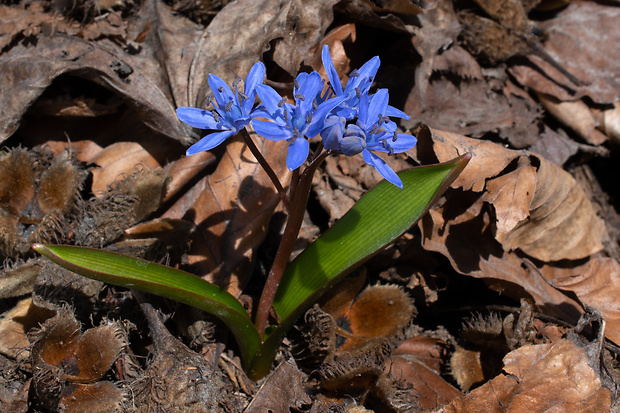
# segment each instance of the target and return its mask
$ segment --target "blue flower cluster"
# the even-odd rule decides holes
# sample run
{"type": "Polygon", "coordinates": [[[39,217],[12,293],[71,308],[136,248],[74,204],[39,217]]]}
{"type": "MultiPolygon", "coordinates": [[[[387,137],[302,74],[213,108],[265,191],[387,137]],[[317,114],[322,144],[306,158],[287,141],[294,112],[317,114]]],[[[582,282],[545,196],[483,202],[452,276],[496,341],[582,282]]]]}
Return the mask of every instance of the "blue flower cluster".
{"type": "Polygon", "coordinates": [[[246,77],[243,93],[238,90],[239,78],[234,84],[234,93],[223,80],[211,73],[208,80],[215,99],[212,110],[189,107],[179,107],[176,112],[179,119],[193,127],[218,131],[206,136],[188,149],[187,156],[219,146],[228,137],[238,133],[250,123],[257,133],[267,139],[275,141],[286,140],[289,144],[286,162],[289,170],[296,170],[307,160],[309,153],[309,139],[320,135],[326,149],[349,156],[361,153],[365,162],[374,167],[388,181],[402,189],[402,181],[384,160],[372,152],[383,152],[390,155],[411,149],[418,141],[412,135],[397,133],[397,126],[389,117],[409,119],[406,114],[388,104],[389,97],[387,89],[380,89],[373,94],[369,91],[380,64],[379,58],[375,57],[350,74],[348,82],[343,88],[331,58],[328,47],[323,46],[322,59],[330,84],[327,88],[317,72],[299,74],[294,82],[294,103],[290,103],[269,86],[263,84],[266,69],[261,62],[256,63],[246,77]],[[259,106],[253,107],[257,94],[261,102],[259,106]]]}

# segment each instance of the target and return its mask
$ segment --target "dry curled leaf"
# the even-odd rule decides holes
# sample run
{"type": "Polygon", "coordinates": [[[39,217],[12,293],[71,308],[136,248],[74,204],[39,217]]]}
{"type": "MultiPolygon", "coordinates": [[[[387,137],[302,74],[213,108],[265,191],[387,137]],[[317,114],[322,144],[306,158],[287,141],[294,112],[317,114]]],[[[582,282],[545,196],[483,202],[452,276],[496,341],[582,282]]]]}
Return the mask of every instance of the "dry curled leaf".
{"type": "Polygon", "coordinates": [[[554,344],[545,344],[522,347],[509,353],[504,359],[504,373],[475,390],[435,412],[452,413],[479,411],[537,412],[542,411],[583,412],[587,411],[606,412],[610,411],[611,399],[609,390],[602,387],[601,382],[589,365],[585,353],[568,340],[562,340],[554,344]]]}
{"type": "Polygon", "coordinates": [[[620,98],[620,77],[618,77],[620,60],[617,48],[609,46],[620,43],[620,33],[617,29],[617,22],[620,17],[620,9],[595,2],[572,2],[569,6],[559,12],[554,18],[541,22],[538,26],[547,36],[543,47],[558,63],[581,81],[581,85],[577,86],[571,83],[564,75],[536,56],[527,56],[530,61],[526,64],[517,63],[509,69],[519,83],[531,89],[553,96],[561,101],[574,100],[587,96],[597,103],[612,103],[620,98]]]}
{"type": "Polygon", "coordinates": [[[313,403],[309,396],[304,390],[304,383],[305,375],[296,367],[294,359],[289,359],[279,364],[269,375],[249,405],[244,411],[248,413],[260,413],[264,412],[283,413],[287,413],[292,410],[303,410],[304,406],[308,406],[313,403]]]}
{"type": "Polygon", "coordinates": [[[574,292],[584,304],[596,309],[602,313],[606,322],[605,336],[616,343],[620,343],[620,307],[617,298],[620,293],[620,264],[614,259],[597,254],[589,259],[585,264],[570,268],[561,268],[545,265],[540,270],[543,275],[552,285],[561,290],[574,292]]]}
{"type": "Polygon", "coordinates": [[[432,131],[433,152],[441,162],[461,153],[470,152],[473,156],[471,163],[452,186],[483,193],[481,200],[491,203],[496,213],[495,237],[507,251],[519,249],[531,256],[544,261],[556,261],[564,259],[581,259],[603,249],[601,241],[605,231],[604,224],[597,216],[589,199],[572,176],[547,160],[525,151],[508,150],[492,142],[477,140],[439,131],[432,131]]]}
{"type": "Polygon", "coordinates": [[[420,336],[405,340],[392,354],[386,365],[386,374],[411,386],[408,390],[414,397],[420,409],[430,409],[445,404],[462,395],[459,391],[441,377],[441,366],[445,351],[445,344],[435,338],[420,336]]]}
{"type": "MultiPolygon", "coordinates": [[[[219,285],[224,286],[234,295],[238,295],[251,274],[251,266],[256,248],[262,243],[272,214],[280,199],[271,182],[241,138],[236,138],[229,141],[226,146],[226,151],[216,170],[197,184],[203,188],[195,203],[187,213],[198,227],[189,256],[189,264],[193,266],[194,272],[219,285]]],[[[285,163],[286,150],[281,146],[287,142],[275,143],[261,138],[255,139],[255,143],[282,182],[287,182],[288,174],[285,163]]]]}

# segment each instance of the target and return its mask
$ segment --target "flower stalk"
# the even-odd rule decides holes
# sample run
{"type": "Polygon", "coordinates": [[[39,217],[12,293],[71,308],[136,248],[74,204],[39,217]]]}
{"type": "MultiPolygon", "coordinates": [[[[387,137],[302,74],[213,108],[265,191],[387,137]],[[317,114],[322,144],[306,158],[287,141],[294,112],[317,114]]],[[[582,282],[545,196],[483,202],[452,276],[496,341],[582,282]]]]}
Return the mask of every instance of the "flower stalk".
{"type": "Polygon", "coordinates": [[[286,226],[260,298],[256,316],[255,324],[262,340],[268,325],[270,310],[279,285],[290,258],[300,231],[310,193],[313,177],[318,167],[325,160],[329,153],[322,151],[322,147],[319,147],[313,159],[296,181],[295,189],[291,194],[292,201],[286,226]]]}

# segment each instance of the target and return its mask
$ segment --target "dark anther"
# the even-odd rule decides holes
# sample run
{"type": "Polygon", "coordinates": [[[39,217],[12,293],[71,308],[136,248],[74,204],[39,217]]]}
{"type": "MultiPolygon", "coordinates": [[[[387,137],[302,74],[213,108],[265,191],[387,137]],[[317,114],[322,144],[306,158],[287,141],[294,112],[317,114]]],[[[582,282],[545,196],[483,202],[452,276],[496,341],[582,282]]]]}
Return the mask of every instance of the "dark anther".
{"type": "Polygon", "coordinates": [[[211,111],[213,117],[216,122],[219,122],[220,118],[218,113],[214,110],[215,111],[211,111]]]}
{"type": "Polygon", "coordinates": [[[313,98],[312,104],[313,108],[315,111],[318,110],[318,103],[316,97],[314,100],[313,98]]]}
{"type": "Polygon", "coordinates": [[[396,133],[398,132],[394,132],[392,139],[393,142],[396,142],[398,134],[396,133]]]}
{"type": "Polygon", "coordinates": [[[219,86],[221,87],[218,87],[218,91],[221,93],[225,92],[224,91],[224,87],[223,86],[219,86]]]}
{"type": "Polygon", "coordinates": [[[300,84],[298,80],[296,78],[294,81],[294,86],[297,90],[298,89],[300,88],[300,84]]]}
{"type": "Polygon", "coordinates": [[[300,99],[301,101],[305,101],[305,96],[303,94],[299,93],[295,94],[294,96],[296,99],[300,99]]]}
{"type": "Polygon", "coordinates": [[[386,139],[385,138],[381,140],[382,144],[382,145],[384,149],[388,147],[388,143],[386,139]]]}
{"type": "Polygon", "coordinates": [[[225,110],[228,112],[230,112],[232,107],[234,103],[232,100],[228,102],[227,103],[225,107],[225,110]]]}
{"type": "Polygon", "coordinates": [[[314,113],[309,113],[306,118],[306,124],[310,124],[312,122],[313,114],[314,113]]]}
{"type": "Polygon", "coordinates": [[[211,104],[213,99],[213,95],[209,94],[206,98],[205,101],[206,99],[206,105],[207,107],[211,104]]]}
{"type": "Polygon", "coordinates": [[[394,155],[394,149],[391,147],[390,147],[388,152],[388,156],[390,156],[394,155]]]}
{"type": "Polygon", "coordinates": [[[287,101],[287,99],[286,98],[282,98],[278,103],[278,107],[282,108],[287,101]]]}
{"type": "Polygon", "coordinates": [[[241,77],[237,77],[232,83],[232,86],[235,87],[242,81],[242,78],[241,77]]]}
{"type": "Polygon", "coordinates": [[[283,117],[286,122],[290,121],[289,120],[288,113],[285,109],[285,111],[283,111],[283,117]]]}
{"type": "Polygon", "coordinates": [[[293,132],[294,132],[293,134],[293,138],[298,138],[300,135],[300,133],[296,126],[293,132]]]}
{"type": "Polygon", "coordinates": [[[351,78],[360,76],[360,75],[357,69],[355,69],[350,73],[349,77],[351,78]]]}
{"type": "Polygon", "coordinates": [[[383,124],[384,120],[383,116],[380,113],[378,116],[378,125],[381,126],[383,124]]]}
{"type": "Polygon", "coordinates": [[[378,131],[379,127],[375,124],[369,131],[369,134],[373,135],[374,134],[378,131]]]}
{"type": "Polygon", "coordinates": [[[359,99],[360,97],[361,99],[362,93],[359,87],[356,87],[355,89],[356,93],[356,97],[359,99]]]}
{"type": "Polygon", "coordinates": [[[249,99],[247,95],[245,93],[241,92],[239,92],[239,96],[240,96],[242,100],[247,100],[249,99]]]}

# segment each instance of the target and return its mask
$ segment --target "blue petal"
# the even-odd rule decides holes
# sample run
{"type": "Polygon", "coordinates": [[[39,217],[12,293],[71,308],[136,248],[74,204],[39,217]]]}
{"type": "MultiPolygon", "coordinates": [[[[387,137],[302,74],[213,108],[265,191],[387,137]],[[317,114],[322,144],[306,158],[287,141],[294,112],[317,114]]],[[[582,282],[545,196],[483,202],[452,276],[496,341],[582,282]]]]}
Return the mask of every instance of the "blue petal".
{"type": "Polygon", "coordinates": [[[377,55],[363,65],[358,71],[359,76],[354,77],[350,78],[345,89],[345,93],[352,93],[357,86],[361,85],[359,84],[367,79],[370,80],[365,83],[366,90],[362,90],[362,93],[366,91],[370,87],[378,69],[380,65],[380,59],[377,55]]]}
{"type": "Polygon", "coordinates": [[[211,90],[215,98],[217,105],[222,109],[224,109],[226,105],[230,100],[234,100],[234,96],[230,88],[222,79],[217,76],[213,74],[209,74],[208,79],[208,83],[211,90]]]}
{"type": "Polygon", "coordinates": [[[395,185],[401,189],[403,188],[402,182],[398,176],[385,161],[376,155],[368,151],[368,149],[364,149],[362,152],[364,161],[368,164],[376,168],[379,173],[388,181],[395,185]]]}
{"type": "Polygon", "coordinates": [[[257,133],[265,138],[270,140],[277,141],[283,140],[291,138],[293,134],[290,128],[283,126],[277,124],[269,121],[252,120],[251,124],[254,129],[257,133]]]}
{"type": "Polygon", "coordinates": [[[206,151],[214,148],[220,144],[229,137],[236,133],[234,131],[223,131],[225,132],[220,132],[209,134],[193,145],[186,151],[186,155],[189,156],[199,152],[206,151]]]}
{"type": "Polygon", "coordinates": [[[313,101],[322,90],[323,88],[323,83],[321,78],[318,72],[314,71],[309,74],[301,85],[298,93],[302,94],[306,98],[297,104],[301,107],[304,114],[309,113],[312,109],[313,105],[313,101]]]}
{"type": "Polygon", "coordinates": [[[385,116],[402,118],[406,120],[410,120],[410,116],[403,112],[398,109],[388,105],[385,115],[385,116]]]}
{"type": "Polygon", "coordinates": [[[215,121],[211,112],[207,110],[190,107],[179,107],[176,111],[177,116],[182,122],[186,123],[195,128],[202,129],[206,129],[219,130],[223,129],[222,123],[215,121]]]}
{"type": "Polygon", "coordinates": [[[274,117],[277,113],[281,112],[281,108],[277,104],[283,99],[274,89],[269,86],[262,84],[256,86],[256,90],[260,98],[262,103],[271,116],[274,117]]]}
{"type": "Polygon", "coordinates": [[[394,153],[401,153],[406,151],[412,148],[417,144],[417,140],[414,136],[407,134],[398,134],[396,142],[391,140],[392,139],[388,139],[389,146],[394,150],[394,153]]]}
{"type": "Polygon", "coordinates": [[[244,92],[248,98],[247,100],[242,99],[242,103],[241,106],[245,114],[249,114],[254,104],[255,96],[256,91],[255,90],[257,85],[262,83],[264,79],[265,75],[265,67],[262,62],[258,62],[253,65],[248,74],[245,81],[244,86],[244,92]]]}
{"type": "Polygon", "coordinates": [[[253,65],[248,74],[245,81],[244,86],[244,93],[248,94],[252,93],[258,84],[262,84],[265,76],[265,67],[262,62],[258,62],[253,65]]]}
{"type": "Polygon", "coordinates": [[[379,119],[379,115],[385,116],[386,111],[388,104],[389,98],[389,94],[387,89],[380,89],[374,94],[370,98],[370,103],[368,106],[367,122],[369,122],[365,125],[369,127],[376,123],[379,119]]]}
{"type": "Polygon", "coordinates": [[[309,142],[304,138],[296,138],[289,144],[286,162],[287,164],[287,168],[292,171],[298,168],[307,160],[309,152],[309,142]]]}
{"type": "Polygon", "coordinates": [[[332,98],[320,104],[317,109],[313,114],[312,122],[308,128],[305,132],[305,135],[311,138],[317,135],[323,128],[325,119],[330,112],[338,105],[346,99],[346,95],[341,96],[332,98]]]}
{"type": "Polygon", "coordinates": [[[320,133],[323,142],[323,146],[327,149],[336,150],[340,150],[340,142],[343,136],[345,127],[346,119],[342,117],[336,116],[329,116],[324,123],[324,128],[320,133]]]}
{"type": "Polygon", "coordinates": [[[339,96],[343,94],[342,86],[337,72],[333,64],[329,51],[329,47],[326,45],[324,45],[322,51],[322,60],[325,70],[331,85],[333,89],[337,96],[339,96]]]}
{"type": "Polygon", "coordinates": [[[368,112],[370,99],[367,93],[361,94],[358,110],[358,119],[357,124],[364,129],[370,129],[369,118],[369,114],[368,112]]]}

